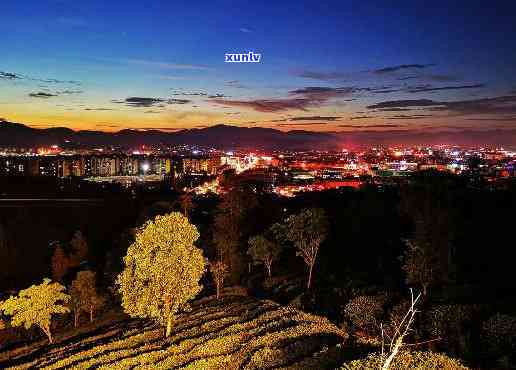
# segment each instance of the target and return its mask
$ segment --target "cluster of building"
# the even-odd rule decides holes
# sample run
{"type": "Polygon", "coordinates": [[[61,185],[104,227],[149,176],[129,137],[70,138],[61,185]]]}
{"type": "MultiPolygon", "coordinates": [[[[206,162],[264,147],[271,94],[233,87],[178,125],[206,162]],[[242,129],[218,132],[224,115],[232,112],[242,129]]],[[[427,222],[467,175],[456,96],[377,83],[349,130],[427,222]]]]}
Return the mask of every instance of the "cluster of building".
{"type": "Polygon", "coordinates": [[[101,177],[124,176],[133,176],[144,175],[148,173],[164,175],[170,174],[172,169],[172,162],[170,158],[160,157],[133,156],[119,155],[110,155],[106,156],[100,155],[75,155],[73,156],[4,156],[0,157],[0,175],[50,176],[63,178],[74,177],[101,177]]]}
{"type": "Polygon", "coordinates": [[[406,176],[415,171],[431,169],[459,174],[468,172],[494,179],[516,176],[516,153],[501,148],[493,149],[482,148],[470,149],[446,146],[435,147],[389,148],[374,147],[364,151],[328,151],[253,153],[247,152],[225,152],[212,149],[203,151],[198,149],[182,148],[181,152],[175,151],[166,152],[160,151],[105,152],[97,150],[67,153],[54,147],[34,152],[10,152],[0,149],[0,176],[20,175],[31,176],[48,176],[62,178],[74,177],[99,182],[119,182],[128,186],[141,181],[162,181],[186,177],[201,177],[206,180],[195,190],[201,193],[216,192],[219,187],[218,176],[229,170],[252,181],[260,182],[272,191],[285,196],[291,196],[300,191],[314,191],[348,186],[357,187],[364,178],[372,179],[398,178],[406,176]]]}

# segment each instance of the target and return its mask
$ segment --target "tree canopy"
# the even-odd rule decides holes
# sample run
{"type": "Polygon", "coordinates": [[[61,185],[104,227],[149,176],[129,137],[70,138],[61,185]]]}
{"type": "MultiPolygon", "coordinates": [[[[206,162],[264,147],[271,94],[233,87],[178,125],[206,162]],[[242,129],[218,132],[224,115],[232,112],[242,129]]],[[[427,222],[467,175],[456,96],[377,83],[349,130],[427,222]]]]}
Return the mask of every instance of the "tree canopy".
{"type": "Polygon", "coordinates": [[[266,267],[269,279],[271,277],[271,273],[272,265],[273,261],[277,259],[281,252],[281,245],[271,240],[264,235],[257,235],[249,239],[249,248],[248,253],[252,258],[255,263],[262,263],[266,267]]]}
{"type": "Polygon", "coordinates": [[[63,314],[71,311],[65,305],[71,297],[65,293],[65,287],[58,283],[53,282],[49,279],[44,279],[41,284],[32,286],[19,292],[18,297],[12,296],[5,301],[0,307],[4,314],[12,316],[11,323],[12,327],[23,326],[28,329],[35,325],[39,327],[47,336],[50,343],[52,343],[51,322],[52,316],[56,314],[63,314]]]}
{"type": "Polygon", "coordinates": [[[308,268],[309,274],[306,288],[310,289],[313,269],[319,251],[320,245],[325,238],[328,230],[328,224],[327,219],[323,210],[319,208],[313,208],[311,209],[305,209],[298,214],[290,216],[287,220],[286,224],[287,228],[287,237],[294,245],[298,250],[297,255],[302,257],[308,268]]]}
{"type": "Polygon", "coordinates": [[[174,314],[199,293],[202,287],[199,282],[205,270],[205,261],[201,250],[193,245],[200,235],[195,226],[191,224],[185,216],[176,212],[163,216],[158,216],[152,221],[147,222],[136,234],[135,242],[130,246],[124,259],[125,267],[117,281],[122,298],[122,306],[127,313],[134,317],[151,318],[167,326],[166,335],[170,336],[174,314]]]}
{"type": "Polygon", "coordinates": [[[96,287],[96,275],[94,272],[86,270],[87,271],[79,271],[76,278],[72,283],[70,292],[71,294],[71,304],[74,311],[74,323],[77,327],[79,317],[81,312],[88,312],[90,315],[90,321],[93,321],[94,312],[96,308],[104,303],[103,299],[98,293],[96,287]]]}

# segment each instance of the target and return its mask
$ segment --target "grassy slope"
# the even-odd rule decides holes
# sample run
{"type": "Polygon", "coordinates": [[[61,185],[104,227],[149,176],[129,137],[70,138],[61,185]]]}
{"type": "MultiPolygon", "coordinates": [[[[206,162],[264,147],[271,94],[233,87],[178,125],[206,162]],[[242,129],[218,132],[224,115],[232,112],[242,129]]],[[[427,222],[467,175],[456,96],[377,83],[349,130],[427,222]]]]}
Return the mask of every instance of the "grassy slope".
{"type": "Polygon", "coordinates": [[[237,296],[227,296],[218,300],[207,298],[193,303],[191,312],[178,317],[172,336],[165,340],[163,328],[145,320],[127,320],[103,326],[91,332],[65,339],[51,346],[33,346],[0,354],[0,368],[11,367],[23,369],[33,367],[52,369],[67,367],[81,369],[94,367],[114,369],[145,368],[234,369],[260,369],[276,367],[303,368],[334,368],[343,362],[344,353],[342,344],[346,335],[326,319],[304,313],[290,307],[284,307],[269,301],[259,301],[253,298],[237,296]]]}

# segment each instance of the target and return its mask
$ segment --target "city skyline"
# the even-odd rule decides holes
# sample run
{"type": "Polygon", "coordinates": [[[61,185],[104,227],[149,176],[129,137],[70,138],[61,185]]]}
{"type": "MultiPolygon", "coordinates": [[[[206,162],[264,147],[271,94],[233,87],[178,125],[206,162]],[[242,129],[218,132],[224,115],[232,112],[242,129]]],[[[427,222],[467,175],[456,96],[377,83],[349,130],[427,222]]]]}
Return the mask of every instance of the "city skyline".
{"type": "Polygon", "coordinates": [[[299,129],[314,131],[379,131],[383,132],[464,131],[514,130],[516,126],[516,58],[514,25],[516,10],[514,5],[501,3],[491,8],[479,1],[433,2],[431,6],[406,2],[395,9],[382,2],[349,3],[286,2],[274,5],[249,2],[234,4],[220,2],[198,5],[158,3],[145,7],[124,2],[101,2],[75,3],[59,0],[40,2],[9,3],[2,6],[7,16],[0,27],[6,52],[0,63],[0,118],[37,128],[64,127],[80,130],[118,131],[126,128],[171,131],[225,124],[246,127],[268,127],[285,131],[299,129]],[[243,53],[249,51],[262,53],[260,63],[224,63],[224,53],[243,53]]]}

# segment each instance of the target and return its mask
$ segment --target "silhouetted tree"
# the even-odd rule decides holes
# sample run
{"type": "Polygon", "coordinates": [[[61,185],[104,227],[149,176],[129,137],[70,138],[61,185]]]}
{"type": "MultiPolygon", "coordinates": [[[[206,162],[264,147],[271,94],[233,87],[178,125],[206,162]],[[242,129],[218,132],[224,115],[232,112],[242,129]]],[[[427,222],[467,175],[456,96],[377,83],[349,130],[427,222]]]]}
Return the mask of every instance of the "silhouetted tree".
{"type": "Polygon", "coordinates": [[[192,197],[190,194],[184,194],[179,197],[179,203],[182,211],[185,216],[189,219],[191,218],[191,213],[193,210],[195,205],[194,205],[192,197]]]}
{"type": "Polygon", "coordinates": [[[428,243],[407,240],[406,243],[407,249],[402,257],[403,263],[402,267],[406,274],[406,283],[412,286],[416,285],[422,288],[423,295],[427,295],[428,288],[439,279],[437,272],[437,256],[435,252],[428,243]]]}
{"type": "Polygon", "coordinates": [[[224,285],[224,279],[227,273],[227,266],[222,261],[218,261],[216,262],[212,262],[209,264],[209,268],[216,285],[216,294],[218,300],[220,296],[221,287],[222,289],[224,285]]]}
{"type": "Polygon", "coordinates": [[[457,222],[460,218],[458,214],[460,210],[457,203],[458,193],[464,193],[464,186],[457,177],[449,174],[432,171],[423,171],[414,175],[413,182],[410,186],[402,188],[400,209],[412,219],[414,226],[414,240],[420,248],[429,249],[425,254],[432,253],[434,275],[442,282],[448,281],[454,269],[452,262],[452,243],[457,233],[457,222]]]}
{"type": "Polygon", "coordinates": [[[242,275],[245,271],[245,257],[247,246],[247,240],[252,232],[257,220],[253,217],[253,212],[258,205],[258,200],[255,193],[246,188],[237,188],[224,195],[224,196],[217,209],[214,221],[213,236],[218,257],[222,261],[227,265],[230,273],[230,277],[233,283],[239,283],[242,275]]]}
{"type": "Polygon", "coordinates": [[[87,258],[88,252],[88,245],[81,231],[76,231],[71,241],[70,242],[71,250],[70,263],[73,268],[79,266],[82,261],[87,258]]]}
{"type": "Polygon", "coordinates": [[[328,226],[327,220],[323,210],[318,208],[305,209],[300,213],[289,217],[286,222],[288,239],[292,242],[297,249],[297,255],[302,257],[308,268],[308,274],[307,289],[310,289],[311,285],[313,269],[316,261],[321,243],[326,237],[328,226]]]}
{"type": "Polygon", "coordinates": [[[60,282],[62,282],[64,277],[67,273],[70,267],[70,260],[64,251],[63,247],[58,243],[55,248],[53,254],[51,263],[53,280],[60,282]]]}
{"type": "Polygon", "coordinates": [[[406,281],[408,285],[420,287],[424,296],[427,296],[428,288],[445,280],[445,271],[447,273],[448,255],[443,255],[436,245],[431,243],[431,237],[429,237],[423,221],[424,220],[420,219],[416,222],[416,229],[413,238],[405,241],[406,248],[401,258],[402,264],[402,268],[406,275],[406,281]]]}
{"type": "Polygon", "coordinates": [[[252,258],[255,263],[262,263],[266,267],[269,279],[271,277],[271,273],[272,265],[273,261],[277,259],[281,252],[281,246],[280,244],[270,240],[263,235],[257,235],[249,239],[249,248],[248,253],[252,258]]]}

